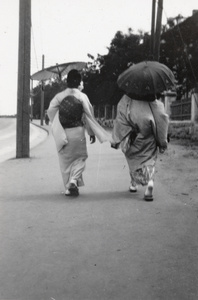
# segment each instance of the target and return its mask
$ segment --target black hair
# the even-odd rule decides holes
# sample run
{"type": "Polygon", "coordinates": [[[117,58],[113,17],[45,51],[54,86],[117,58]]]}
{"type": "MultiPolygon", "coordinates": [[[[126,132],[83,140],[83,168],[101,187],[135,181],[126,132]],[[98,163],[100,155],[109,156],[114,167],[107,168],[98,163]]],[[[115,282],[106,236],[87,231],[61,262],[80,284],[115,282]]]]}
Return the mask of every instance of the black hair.
{"type": "Polygon", "coordinates": [[[68,74],[67,79],[67,86],[70,88],[78,88],[79,84],[80,86],[81,79],[82,81],[81,74],[76,70],[75,69],[71,70],[68,74]]]}

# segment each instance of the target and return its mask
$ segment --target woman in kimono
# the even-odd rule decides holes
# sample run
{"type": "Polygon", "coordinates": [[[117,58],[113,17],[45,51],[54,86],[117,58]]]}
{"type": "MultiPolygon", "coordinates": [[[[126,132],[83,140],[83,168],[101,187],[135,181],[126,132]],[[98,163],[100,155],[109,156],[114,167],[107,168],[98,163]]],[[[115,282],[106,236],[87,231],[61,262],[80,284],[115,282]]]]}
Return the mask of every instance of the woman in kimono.
{"type": "Polygon", "coordinates": [[[67,80],[67,88],[63,91],[57,94],[51,101],[47,113],[52,124],[52,133],[54,137],[58,153],[60,168],[65,189],[65,196],[79,196],[79,191],[78,187],[84,185],[83,177],[82,175],[85,168],[85,163],[88,156],[87,151],[85,132],[85,128],[90,138],[90,142],[95,143],[95,135],[100,142],[110,141],[108,134],[98,123],[95,119],[92,106],[86,94],[82,93],[83,85],[80,73],[76,70],[72,70],[68,73],[67,80]]]}
{"type": "Polygon", "coordinates": [[[168,116],[165,112],[163,103],[158,100],[156,100],[149,102],[132,99],[126,95],[124,95],[118,104],[117,109],[117,116],[114,125],[112,136],[113,140],[112,147],[116,148],[120,147],[124,153],[129,167],[131,181],[130,192],[136,192],[138,185],[147,186],[143,197],[147,201],[152,201],[153,199],[154,176],[158,150],[162,153],[167,147],[168,116]]]}

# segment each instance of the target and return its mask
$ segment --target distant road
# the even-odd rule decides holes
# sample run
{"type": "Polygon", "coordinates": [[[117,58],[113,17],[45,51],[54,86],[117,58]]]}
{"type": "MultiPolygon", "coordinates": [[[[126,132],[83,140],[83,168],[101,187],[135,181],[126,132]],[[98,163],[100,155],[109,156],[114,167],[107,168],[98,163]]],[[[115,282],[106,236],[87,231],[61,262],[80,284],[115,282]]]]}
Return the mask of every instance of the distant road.
{"type": "MultiPolygon", "coordinates": [[[[0,163],[8,159],[16,157],[16,118],[0,118],[0,163]]],[[[30,126],[30,150],[44,140],[47,136],[47,132],[41,128],[31,123],[30,126]]],[[[40,121],[36,120],[32,122],[36,124],[38,124],[39,126],[39,122],[40,121]]]]}

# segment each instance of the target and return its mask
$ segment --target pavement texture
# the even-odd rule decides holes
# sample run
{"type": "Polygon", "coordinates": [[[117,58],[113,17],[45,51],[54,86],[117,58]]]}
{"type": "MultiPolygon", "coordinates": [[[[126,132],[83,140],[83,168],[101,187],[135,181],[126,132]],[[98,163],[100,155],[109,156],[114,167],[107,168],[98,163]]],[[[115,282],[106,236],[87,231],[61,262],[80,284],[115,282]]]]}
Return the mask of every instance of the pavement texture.
{"type": "MultiPolygon", "coordinates": [[[[16,118],[0,118],[0,163],[11,158],[16,157],[16,122],[17,122],[16,118]]],[[[34,120],[34,123],[30,123],[30,134],[29,141],[30,149],[32,149],[38,145],[47,137],[48,131],[46,131],[44,126],[40,127],[40,120],[34,120]]]]}
{"type": "MultiPolygon", "coordinates": [[[[84,175],[85,187],[80,188],[80,196],[76,198],[65,197],[54,140],[48,126],[44,126],[50,133],[38,146],[31,149],[30,158],[8,160],[0,163],[0,300],[157,300],[198,300],[198,211],[196,201],[189,196],[183,195],[176,196],[171,189],[169,169],[173,169],[167,156],[159,157],[155,182],[154,201],[150,203],[143,201],[144,188],[140,187],[137,193],[133,194],[128,191],[129,179],[127,164],[121,151],[112,149],[108,143],[90,145],[87,137],[89,157],[84,175]]],[[[172,145],[170,151],[175,151],[172,145]]]]}

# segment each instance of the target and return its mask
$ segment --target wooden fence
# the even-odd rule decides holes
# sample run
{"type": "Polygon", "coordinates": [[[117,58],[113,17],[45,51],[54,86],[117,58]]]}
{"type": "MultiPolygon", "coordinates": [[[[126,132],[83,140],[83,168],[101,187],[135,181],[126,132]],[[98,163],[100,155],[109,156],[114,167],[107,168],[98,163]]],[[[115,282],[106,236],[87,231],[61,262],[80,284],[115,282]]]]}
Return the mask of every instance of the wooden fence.
{"type": "Polygon", "coordinates": [[[118,105],[99,105],[101,106],[96,106],[92,107],[94,108],[94,114],[96,118],[97,119],[114,120],[116,118],[117,106],[118,105]]]}
{"type": "MultiPolygon", "coordinates": [[[[187,121],[198,122],[198,93],[194,94],[192,94],[190,98],[188,98],[180,100],[175,100],[173,96],[172,101],[170,98],[162,99],[165,106],[165,110],[166,112],[169,116],[171,121],[187,121]]],[[[117,106],[116,105],[110,106],[112,105],[103,105],[99,106],[94,106],[94,112],[96,119],[101,120],[114,120],[116,117],[117,110],[117,106]]]]}
{"type": "Polygon", "coordinates": [[[170,119],[173,120],[191,120],[191,98],[187,98],[189,99],[184,99],[175,101],[171,104],[170,109],[171,107],[171,112],[170,119]]]}
{"type": "MultiPolygon", "coordinates": [[[[170,106],[170,119],[173,120],[179,120],[177,121],[184,120],[191,120],[191,98],[179,101],[174,101],[170,106]]],[[[113,120],[115,119],[117,111],[117,107],[115,104],[114,106],[108,105],[103,105],[99,106],[94,106],[94,114],[96,118],[96,119],[113,120]]]]}

